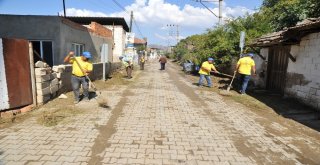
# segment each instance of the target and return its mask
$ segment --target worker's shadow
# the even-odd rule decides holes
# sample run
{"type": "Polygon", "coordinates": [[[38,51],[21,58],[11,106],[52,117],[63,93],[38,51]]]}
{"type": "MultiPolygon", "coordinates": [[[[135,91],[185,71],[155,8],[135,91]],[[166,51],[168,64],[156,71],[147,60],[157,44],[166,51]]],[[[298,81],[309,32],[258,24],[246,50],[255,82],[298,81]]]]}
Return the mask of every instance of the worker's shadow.
{"type": "Polygon", "coordinates": [[[232,80],[219,80],[218,83],[220,84],[219,89],[221,89],[226,90],[228,87],[231,81],[232,80]]]}
{"type": "Polygon", "coordinates": [[[199,83],[192,83],[192,85],[197,86],[199,86],[199,83]]]}

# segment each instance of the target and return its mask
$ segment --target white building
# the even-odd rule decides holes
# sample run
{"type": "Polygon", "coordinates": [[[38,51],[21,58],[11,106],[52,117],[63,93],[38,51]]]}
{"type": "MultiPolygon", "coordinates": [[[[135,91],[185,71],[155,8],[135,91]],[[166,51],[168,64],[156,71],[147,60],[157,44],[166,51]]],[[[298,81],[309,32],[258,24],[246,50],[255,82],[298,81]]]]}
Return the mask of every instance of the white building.
{"type": "Polygon", "coordinates": [[[113,57],[112,62],[119,62],[119,56],[123,55],[124,53],[126,41],[126,33],[129,32],[129,28],[124,18],[118,17],[66,17],[69,19],[74,22],[87,26],[92,22],[96,22],[111,30],[113,33],[113,42],[114,40],[113,49],[113,57]]]}
{"type": "Polygon", "coordinates": [[[261,47],[260,56],[255,57],[258,75],[254,80],[256,85],[266,88],[267,90],[276,92],[282,94],[287,97],[294,98],[319,110],[320,110],[320,18],[315,19],[307,19],[297,25],[297,26],[288,28],[282,31],[266,35],[258,39],[252,46],[257,47],[261,47]]]}

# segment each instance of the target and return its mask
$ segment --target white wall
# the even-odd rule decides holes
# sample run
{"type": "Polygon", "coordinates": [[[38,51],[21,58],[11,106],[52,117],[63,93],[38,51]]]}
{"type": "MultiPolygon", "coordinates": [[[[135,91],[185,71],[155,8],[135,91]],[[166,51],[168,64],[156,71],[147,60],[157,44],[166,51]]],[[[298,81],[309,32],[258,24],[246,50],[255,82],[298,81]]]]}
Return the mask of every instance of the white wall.
{"type": "Polygon", "coordinates": [[[5,67],[3,53],[2,39],[0,37],[0,110],[4,110],[9,108],[9,101],[7,85],[5,69],[5,67]]]}
{"type": "Polygon", "coordinates": [[[254,59],[256,66],[256,70],[257,76],[253,76],[252,79],[255,85],[255,86],[259,87],[264,88],[266,87],[267,71],[267,62],[269,49],[267,48],[262,48],[260,52],[261,55],[267,59],[265,60],[264,60],[260,57],[257,55],[255,55],[253,59],[254,59]]]}
{"type": "Polygon", "coordinates": [[[115,43],[113,51],[113,58],[114,62],[119,62],[119,56],[123,55],[124,53],[125,46],[126,32],[123,28],[123,27],[118,25],[116,26],[105,25],[104,27],[105,27],[113,31],[113,27],[114,29],[114,43],[115,43]]]}
{"type": "Polygon", "coordinates": [[[300,45],[291,46],[291,54],[296,58],[296,62],[289,60],[287,72],[287,82],[285,92],[287,96],[297,98],[305,103],[314,107],[320,109],[320,33],[314,33],[306,36],[301,39],[300,45]]]}

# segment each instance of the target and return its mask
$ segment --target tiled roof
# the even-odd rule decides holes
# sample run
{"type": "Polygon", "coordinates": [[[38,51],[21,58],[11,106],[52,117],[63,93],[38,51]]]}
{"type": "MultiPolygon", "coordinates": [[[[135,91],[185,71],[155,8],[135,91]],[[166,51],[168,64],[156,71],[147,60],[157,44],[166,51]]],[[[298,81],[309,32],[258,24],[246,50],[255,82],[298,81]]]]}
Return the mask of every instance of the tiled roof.
{"type": "Polygon", "coordinates": [[[276,32],[265,35],[255,40],[254,43],[253,43],[249,45],[256,46],[265,47],[273,45],[282,43],[285,44],[290,44],[295,43],[300,41],[302,37],[308,34],[316,32],[320,32],[320,17],[318,18],[312,18],[306,19],[301,22],[299,22],[296,26],[292,27],[286,28],[281,31],[276,32]]]}

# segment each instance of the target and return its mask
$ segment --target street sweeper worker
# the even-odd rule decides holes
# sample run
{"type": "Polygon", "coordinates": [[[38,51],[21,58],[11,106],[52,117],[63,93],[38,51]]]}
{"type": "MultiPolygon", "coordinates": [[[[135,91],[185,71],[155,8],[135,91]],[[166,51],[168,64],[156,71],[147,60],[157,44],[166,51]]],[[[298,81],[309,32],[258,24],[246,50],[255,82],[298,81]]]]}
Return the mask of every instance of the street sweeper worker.
{"type": "Polygon", "coordinates": [[[238,62],[237,61],[236,72],[237,72],[240,74],[241,86],[241,88],[240,92],[243,96],[246,92],[247,86],[249,81],[252,74],[253,72],[253,75],[256,75],[256,72],[255,63],[253,59],[254,55],[253,53],[249,53],[245,55],[243,56],[245,57],[240,58],[238,62]]]}
{"type": "Polygon", "coordinates": [[[219,73],[213,64],[214,59],[212,58],[208,58],[208,61],[203,62],[202,64],[199,72],[200,76],[199,83],[198,81],[198,86],[202,86],[203,79],[205,78],[207,82],[208,86],[209,87],[211,88],[212,87],[212,83],[210,75],[211,71],[213,71],[217,73],[219,73]]]}
{"type": "Polygon", "coordinates": [[[82,85],[83,91],[83,99],[81,100],[88,101],[89,99],[89,91],[88,93],[89,87],[89,81],[86,77],[86,75],[89,75],[93,70],[93,66],[91,62],[88,60],[92,58],[92,57],[90,52],[83,52],[81,56],[75,57],[73,56],[75,55],[73,51],[70,51],[68,55],[65,57],[64,62],[72,64],[72,71],[71,82],[74,94],[74,103],[77,104],[80,100],[80,85],[82,85]]]}
{"type": "Polygon", "coordinates": [[[122,56],[119,57],[119,58],[124,66],[126,70],[128,80],[129,79],[133,78],[132,77],[133,63],[133,58],[129,57],[126,55],[122,56]]]}

